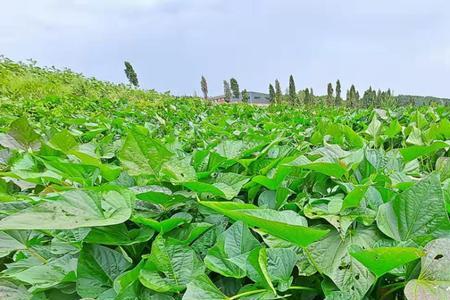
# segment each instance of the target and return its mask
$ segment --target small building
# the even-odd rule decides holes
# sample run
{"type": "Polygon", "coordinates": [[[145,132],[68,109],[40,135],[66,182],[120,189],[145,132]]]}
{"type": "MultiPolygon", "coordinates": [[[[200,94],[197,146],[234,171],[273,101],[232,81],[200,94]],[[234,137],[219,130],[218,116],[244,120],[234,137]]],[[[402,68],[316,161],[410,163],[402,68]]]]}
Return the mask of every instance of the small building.
{"type": "MultiPolygon", "coordinates": [[[[258,92],[248,91],[249,99],[249,104],[255,104],[266,105],[270,104],[270,101],[269,94],[262,93],[258,92]]],[[[224,95],[218,95],[220,96],[211,97],[210,99],[218,103],[223,103],[227,102],[224,100],[226,100],[224,95]]],[[[242,102],[242,98],[241,96],[238,98],[232,98],[230,99],[230,103],[235,103],[242,102]]]]}

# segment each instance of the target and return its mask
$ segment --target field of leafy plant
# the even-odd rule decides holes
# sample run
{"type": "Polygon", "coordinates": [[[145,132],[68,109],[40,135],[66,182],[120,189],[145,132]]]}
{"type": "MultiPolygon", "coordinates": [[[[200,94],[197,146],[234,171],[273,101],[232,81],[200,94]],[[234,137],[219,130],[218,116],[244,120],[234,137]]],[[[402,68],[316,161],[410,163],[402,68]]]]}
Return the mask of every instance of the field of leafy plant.
{"type": "Polygon", "coordinates": [[[307,108],[295,108],[287,106],[256,107],[247,105],[212,105],[196,99],[173,99],[169,96],[157,96],[164,99],[151,104],[114,100],[94,100],[47,97],[37,100],[2,101],[0,109],[0,299],[24,300],[97,299],[199,300],[240,299],[450,299],[450,134],[449,107],[434,107],[363,110],[307,108]]]}

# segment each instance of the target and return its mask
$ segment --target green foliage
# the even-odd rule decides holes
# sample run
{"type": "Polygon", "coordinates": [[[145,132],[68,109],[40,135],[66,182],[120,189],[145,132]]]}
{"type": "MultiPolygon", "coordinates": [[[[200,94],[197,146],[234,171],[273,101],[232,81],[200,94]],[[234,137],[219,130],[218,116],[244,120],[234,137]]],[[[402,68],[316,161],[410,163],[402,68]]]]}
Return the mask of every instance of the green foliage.
{"type": "Polygon", "coordinates": [[[335,103],[338,107],[339,106],[342,104],[341,91],[341,85],[339,80],[337,80],[336,83],[336,92],[335,103]]]}
{"type": "Polygon", "coordinates": [[[288,93],[289,97],[289,102],[294,105],[297,104],[298,100],[297,93],[293,76],[291,75],[290,74],[289,81],[289,89],[288,93]]]}
{"type": "Polygon", "coordinates": [[[129,62],[125,61],[124,63],[125,67],[125,69],[124,71],[130,83],[131,84],[135,87],[138,87],[139,85],[139,84],[136,72],[135,72],[133,67],[132,66],[129,62]]]}
{"type": "Polygon", "coordinates": [[[245,89],[243,90],[242,90],[241,94],[242,98],[242,102],[244,103],[248,103],[249,101],[249,94],[247,90],[245,89]]]}
{"type": "Polygon", "coordinates": [[[0,299],[244,299],[447,299],[449,286],[450,187],[450,112],[448,107],[398,107],[394,109],[368,109],[359,104],[356,89],[351,87],[353,103],[362,108],[330,107],[324,108],[314,103],[323,100],[308,89],[301,94],[306,107],[290,106],[282,103],[265,107],[240,104],[217,105],[198,99],[179,98],[103,83],[90,87],[80,99],[72,95],[71,87],[79,80],[89,85],[94,81],[68,73],[6,63],[2,66],[19,69],[3,73],[2,82],[29,82],[30,78],[44,84],[35,86],[36,90],[13,90],[13,83],[0,87],[4,101],[0,104],[0,299]],[[102,88],[108,93],[122,91],[125,98],[97,99],[102,88]],[[61,97],[47,97],[52,89],[61,97]]]}
{"type": "Polygon", "coordinates": [[[203,98],[206,99],[208,99],[208,88],[206,78],[203,76],[201,76],[201,80],[200,85],[201,83],[201,89],[203,94],[203,98]]]}
{"type": "Polygon", "coordinates": [[[275,102],[279,104],[282,102],[282,96],[283,98],[282,93],[280,83],[277,78],[275,81],[275,102]]]}
{"type": "Polygon", "coordinates": [[[327,102],[330,106],[334,106],[335,104],[335,100],[333,94],[334,90],[333,89],[332,83],[328,83],[327,88],[327,102]]]}
{"type": "Polygon", "coordinates": [[[236,79],[235,78],[231,78],[230,81],[230,85],[233,96],[233,98],[240,98],[240,92],[239,85],[236,79]]]}
{"type": "Polygon", "coordinates": [[[229,82],[226,80],[223,81],[224,93],[224,97],[226,102],[230,102],[232,97],[232,93],[231,91],[229,82]]]}
{"type": "Polygon", "coordinates": [[[269,99],[271,104],[274,104],[276,99],[274,98],[276,98],[275,94],[275,90],[272,84],[269,84],[269,99]]]}

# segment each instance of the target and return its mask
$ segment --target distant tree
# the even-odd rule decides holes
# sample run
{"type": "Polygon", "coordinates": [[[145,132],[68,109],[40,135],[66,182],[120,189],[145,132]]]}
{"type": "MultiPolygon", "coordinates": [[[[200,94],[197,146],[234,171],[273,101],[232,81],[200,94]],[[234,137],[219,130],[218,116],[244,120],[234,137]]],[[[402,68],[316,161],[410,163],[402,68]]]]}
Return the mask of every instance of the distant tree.
{"type": "Polygon", "coordinates": [[[239,86],[237,80],[235,78],[231,78],[230,81],[231,90],[234,98],[239,98],[240,94],[239,86]]]}
{"type": "Polygon", "coordinates": [[[282,93],[280,83],[277,78],[275,81],[275,102],[277,103],[281,103],[282,99],[282,93]]]}
{"type": "Polygon", "coordinates": [[[379,97],[378,95],[376,96],[380,98],[378,99],[377,99],[379,108],[380,107],[392,107],[396,106],[396,102],[395,97],[394,98],[390,89],[386,90],[388,91],[381,91],[379,97]]]}
{"type": "Polygon", "coordinates": [[[364,93],[361,101],[365,108],[366,107],[375,107],[377,104],[377,92],[373,89],[370,86],[364,93]]]}
{"type": "Polygon", "coordinates": [[[247,90],[245,88],[244,91],[243,89],[241,93],[242,97],[242,102],[244,103],[248,103],[249,101],[249,94],[247,90]]]}
{"type": "Polygon", "coordinates": [[[275,103],[275,90],[272,84],[269,84],[269,99],[271,104],[275,103]]]}
{"type": "Polygon", "coordinates": [[[330,103],[328,104],[332,106],[334,105],[333,92],[333,88],[332,83],[328,83],[327,90],[327,102],[330,103]]]}
{"type": "Polygon", "coordinates": [[[289,80],[288,98],[290,103],[292,104],[296,104],[297,102],[297,93],[296,91],[294,79],[292,75],[290,75],[289,80]]]}
{"type": "Polygon", "coordinates": [[[136,87],[140,86],[139,85],[137,75],[132,66],[129,62],[125,61],[124,63],[125,67],[125,72],[126,76],[131,84],[136,87]]]}
{"type": "Polygon", "coordinates": [[[201,88],[204,98],[204,99],[208,99],[208,89],[207,82],[204,76],[201,76],[201,80],[200,85],[201,83],[201,88]]]}
{"type": "Polygon", "coordinates": [[[337,80],[336,85],[336,95],[335,102],[337,106],[341,105],[342,100],[341,95],[341,85],[339,80],[337,80]]]}
{"type": "Polygon", "coordinates": [[[359,106],[359,94],[356,90],[355,86],[352,84],[349,91],[347,98],[347,102],[350,107],[355,108],[359,106]]]}
{"type": "Polygon", "coordinates": [[[383,93],[379,88],[376,94],[375,102],[374,106],[377,107],[381,107],[382,97],[383,99],[384,95],[383,93]]]}
{"type": "Polygon", "coordinates": [[[223,81],[224,93],[224,98],[226,102],[230,102],[230,101],[232,97],[232,93],[231,91],[229,82],[226,80],[223,81]]]}
{"type": "Polygon", "coordinates": [[[311,98],[311,94],[309,89],[307,87],[304,91],[304,105],[308,106],[309,105],[312,103],[311,98]]]}

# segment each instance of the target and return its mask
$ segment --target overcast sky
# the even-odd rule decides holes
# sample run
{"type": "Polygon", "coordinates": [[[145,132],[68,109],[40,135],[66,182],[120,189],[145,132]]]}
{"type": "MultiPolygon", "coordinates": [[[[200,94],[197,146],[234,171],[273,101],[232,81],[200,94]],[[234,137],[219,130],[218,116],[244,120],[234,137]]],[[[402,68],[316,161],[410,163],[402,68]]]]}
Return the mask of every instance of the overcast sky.
{"type": "Polygon", "coordinates": [[[41,65],[66,67],[100,79],[118,82],[127,82],[123,70],[123,61],[128,60],[133,64],[142,87],[182,95],[200,91],[199,82],[202,74],[207,78],[211,95],[223,93],[222,80],[235,76],[243,89],[265,92],[269,83],[278,78],[285,90],[289,75],[293,74],[298,88],[313,87],[316,93],[325,93],[327,83],[340,79],[344,90],[352,83],[362,90],[370,86],[383,89],[392,88],[396,94],[411,94],[450,97],[450,2],[446,0],[342,0],[314,0],[306,1],[284,0],[65,0],[0,0],[0,53],[15,60],[34,59],[41,65]]]}

